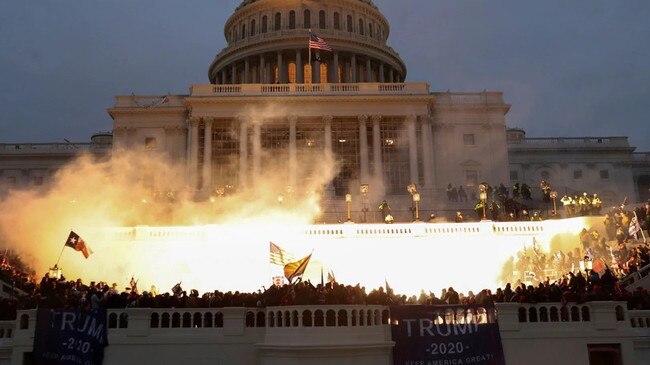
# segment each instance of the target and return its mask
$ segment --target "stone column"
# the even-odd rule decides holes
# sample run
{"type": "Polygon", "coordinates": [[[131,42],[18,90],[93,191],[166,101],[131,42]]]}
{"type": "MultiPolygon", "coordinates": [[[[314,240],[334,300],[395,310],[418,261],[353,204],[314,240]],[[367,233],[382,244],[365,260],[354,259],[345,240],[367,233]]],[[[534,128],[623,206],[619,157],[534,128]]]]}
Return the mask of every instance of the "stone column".
{"type": "Polygon", "coordinates": [[[350,74],[350,63],[349,61],[345,61],[344,64],[344,71],[343,80],[341,80],[345,83],[349,83],[351,79],[350,74]]]}
{"type": "Polygon", "coordinates": [[[333,157],[332,142],[332,126],[333,116],[329,115],[324,115],[322,119],[324,123],[324,151],[328,157],[333,157]]]}
{"type": "Polygon", "coordinates": [[[247,179],[248,167],[248,119],[241,117],[238,118],[240,126],[239,143],[239,185],[242,187],[246,187],[248,183],[247,179]]]}
{"type": "Polygon", "coordinates": [[[372,59],[368,58],[366,60],[366,82],[373,82],[372,77],[372,67],[371,60],[372,59]]]}
{"type": "Polygon", "coordinates": [[[428,115],[420,115],[419,118],[421,122],[421,135],[423,150],[423,160],[424,186],[427,188],[432,188],[434,184],[433,173],[432,155],[433,151],[431,143],[431,126],[430,119],[428,115]]]}
{"type": "Polygon", "coordinates": [[[312,78],[312,82],[316,84],[317,84],[321,83],[320,74],[320,62],[316,60],[313,61],[312,78]]]}
{"type": "Polygon", "coordinates": [[[375,181],[383,181],[382,154],[382,142],[381,137],[380,124],[382,117],[381,115],[372,115],[373,129],[373,154],[374,176],[375,181]]]}
{"type": "Polygon", "coordinates": [[[353,83],[359,82],[357,80],[357,74],[356,55],[352,53],[350,61],[351,73],[351,78],[350,82],[353,83]]]}
{"type": "Polygon", "coordinates": [[[221,71],[221,84],[223,85],[227,84],[227,73],[225,68],[224,67],[221,71]]]}
{"type": "Polygon", "coordinates": [[[248,57],[246,57],[244,63],[244,71],[243,82],[244,84],[249,83],[249,76],[250,66],[248,57]]]}
{"type": "Polygon", "coordinates": [[[418,184],[419,182],[418,159],[416,128],[416,123],[417,117],[414,115],[410,115],[406,117],[406,124],[409,142],[409,158],[410,178],[410,182],[418,184]]]}
{"type": "Polygon", "coordinates": [[[295,188],[297,180],[297,154],[296,139],[297,135],[296,131],[297,117],[298,116],[292,115],[288,117],[289,125],[289,133],[290,137],[289,146],[289,185],[295,188]]]}
{"type": "Polygon", "coordinates": [[[232,84],[236,84],[237,82],[237,69],[235,64],[233,63],[231,67],[231,82],[232,84]]]}
{"type": "Polygon", "coordinates": [[[391,66],[389,69],[389,76],[388,74],[389,82],[391,83],[395,82],[394,79],[394,70],[391,66]]]}
{"type": "Polygon", "coordinates": [[[385,63],[381,62],[379,64],[379,80],[377,80],[381,83],[383,83],[385,82],[384,69],[384,64],[385,63]]]}
{"type": "Polygon", "coordinates": [[[210,193],[212,190],[212,132],[213,120],[209,119],[205,121],[204,140],[203,174],[203,183],[202,188],[205,193],[210,193]]]}
{"type": "Polygon", "coordinates": [[[265,75],[265,70],[266,68],[264,54],[260,55],[260,58],[259,63],[260,61],[259,70],[259,82],[263,84],[268,82],[267,81],[265,75]]]}
{"type": "Polygon", "coordinates": [[[252,172],[253,179],[252,181],[256,179],[260,176],[261,172],[261,159],[262,155],[261,140],[261,126],[259,121],[254,123],[253,140],[253,148],[252,152],[253,156],[253,174],[252,172]]]}
{"type": "Polygon", "coordinates": [[[278,79],[279,83],[286,83],[284,82],[283,71],[284,67],[283,62],[283,58],[282,51],[278,51],[277,54],[277,59],[278,75],[278,79]]]}
{"type": "Polygon", "coordinates": [[[303,66],[301,50],[299,49],[297,50],[296,51],[296,81],[299,85],[304,83],[304,66],[303,66]]]}
{"type": "Polygon", "coordinates": [[[189,163],[190,167],[189,172],[189,183],[192,190],[196,190],[198,182],[198,148],[199,126],[200,120],[197,118],[191,118],[190,121],[190,149],[189,163]]]}
{"type": "Polygon", "coordinates": [[[333,54],[333,60],[331,72],[330,71],[331,79],[328,81],[331,83],[339,83],[339,55],[338,51],[334,51],[333,54]]]}
{"type": "Polygon", "coordinates": [[[360,184],[368,183],[369,177],[369,165],[368,152],[367,129],[366,123],[368,116],[366,115],[358,115],[359,127],[359,138],[360,160],[360,177],[361,179],[360,184]]]}

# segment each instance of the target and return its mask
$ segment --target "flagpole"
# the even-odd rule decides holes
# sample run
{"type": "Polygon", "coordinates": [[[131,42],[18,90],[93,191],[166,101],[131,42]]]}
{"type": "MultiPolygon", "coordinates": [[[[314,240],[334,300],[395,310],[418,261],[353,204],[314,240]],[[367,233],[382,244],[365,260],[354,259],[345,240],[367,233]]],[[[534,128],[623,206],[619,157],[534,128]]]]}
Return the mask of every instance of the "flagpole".
{"type": "Polygon", "coordinates": [[[309,32],[309,37],[308,41],[309,51],[309,63],[310,76],[313,81],[313,76],[311,58],[312,58],[311,53],[311,42],[312,32],[310,27],[309,32]]]}

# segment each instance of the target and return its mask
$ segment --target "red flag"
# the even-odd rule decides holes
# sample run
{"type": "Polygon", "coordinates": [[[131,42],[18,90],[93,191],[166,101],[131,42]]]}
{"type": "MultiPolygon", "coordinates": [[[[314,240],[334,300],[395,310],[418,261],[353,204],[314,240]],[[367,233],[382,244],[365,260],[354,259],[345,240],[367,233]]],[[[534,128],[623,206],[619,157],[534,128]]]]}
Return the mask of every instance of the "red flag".
{"type": "Polygon", "coordinates": [[[71,230],[65,245],[74,249],[75,251],[82,252],[85,258],[88,258],[92,252],[88,247],[83,239],[77,234],[73,231],[71,230]]]}

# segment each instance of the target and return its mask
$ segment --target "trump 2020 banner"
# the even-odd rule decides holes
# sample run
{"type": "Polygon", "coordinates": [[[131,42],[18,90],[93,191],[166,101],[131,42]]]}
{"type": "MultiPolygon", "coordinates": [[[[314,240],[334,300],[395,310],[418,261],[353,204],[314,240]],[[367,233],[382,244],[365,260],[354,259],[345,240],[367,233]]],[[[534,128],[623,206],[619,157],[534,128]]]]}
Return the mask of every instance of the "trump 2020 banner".
{"type": "Polygon", "coordinates": [[[395,365],[459,365],[464,364],[505,365],[501,339],[493,305],[488,307],[475,305],[444,305],[438,306],[404,305],[391,307],[391,322],[392,338],[395,343],[393,351],[395,365]]]}
{"type": "Polygon", "coordinates": [[[107,338],[106,309],[81,310],[65,309],[38,309],[33,353],[35,364],[50,365],[100,365],[103,359],[104,347],[108,345],[107,338]]]}

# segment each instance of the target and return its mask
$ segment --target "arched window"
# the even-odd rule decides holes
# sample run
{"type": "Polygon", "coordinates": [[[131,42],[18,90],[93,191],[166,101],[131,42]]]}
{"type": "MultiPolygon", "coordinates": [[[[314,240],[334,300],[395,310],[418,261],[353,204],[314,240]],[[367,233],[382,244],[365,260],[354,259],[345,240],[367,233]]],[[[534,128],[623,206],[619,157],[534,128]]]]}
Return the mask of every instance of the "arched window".
{"type": "Polygon", "coordinates": [[[364,23],[363,19],[359,19],[359,33],[360,35],[364,35],[365,33],[364,27],[364,23]]]}
{"type": "Polygon", "coordinates": [[[250,31],[250,36],[254,36],[256,32],[256,20],[253,19],[251,22],[250,31]]]}
{"type": "Polygon", "coordinates": [[[373,24],[371,23],[369,23],[368,26],[369,33],[368,33],[371,38],[373,37],[373,24]]]}
{"type": "Polygon", "coordinates": [[[320,83],[328,83],[328,65],[325,63],[321,63],[320,66],[320,83]]]}
{"type": "Polygon", "coordinates": [[[296,67],[296,63],[294,62],[290,62],[288,65],[288,82],[291,83],[295,83],[297,82],[296,67]]]}
{"type": "Polygon", "coordinates": [[[247,33],[246,32],[246,26],[247,25],[243,24],[241,29],[242,29],[241,33],[242,35],[242,39],[246,38],[247,33]]]}
{"type": "Polygon", "coordinates": [[[353,26],[352,17],[353,16],[349,15],[347,17],[347,31],[351,33],[352,31],[353,33],[353,26]]]}
{"type": "Polygon", "coordinates": [[[340,14],[337,12],[335,12],[333,16],[334,28],[334,29],[339,30],[340,30],[340,14]]]}
{"type": "Polygon", "coordinates": [[[319,11],[319,28],[322,29],[326,29],[326,14],[324,10],[320,10],[322,11],[319,11]]]}
{"type": "Polygon", "coordinates": [[[309,9],[305,9],[307,10],[304,10],[304,14],[303,25],[304,29],[308,29],[311,28],[311,13],[309,9]]]}
{"type": "Polygon", "coordinates": [[[281,28],[281,12],[280,14],[279,12],[275,14],[275,19],[274,30],[279,31],[281,28]]]}
{"type": "Polygon", "coordinates": [[[289,29],[295,29],[296,25],[296,19],[295,10],[294,12],[293,10],[289,12],[289,29]]]}
{"type": "Polygon", "coordinates": [[[233,30],[233,40],[236,41],[238,40],[238,33],[237,28],[236,26],[233,30]]]}
{"type": "Polygon", "coordinates": [[[267,33],[268,25],[268,18],[266,15],[262,17],[262,27],[261,32],[263,33],[267,33]]]}
{"type": "Polygon", "coordinates": [[[307,63],[306,62],[303,66],[304,83],[307,84],[311,84],[313,79],[312,76],[311,67],[312,66],[307,63]]]}

